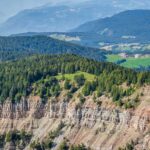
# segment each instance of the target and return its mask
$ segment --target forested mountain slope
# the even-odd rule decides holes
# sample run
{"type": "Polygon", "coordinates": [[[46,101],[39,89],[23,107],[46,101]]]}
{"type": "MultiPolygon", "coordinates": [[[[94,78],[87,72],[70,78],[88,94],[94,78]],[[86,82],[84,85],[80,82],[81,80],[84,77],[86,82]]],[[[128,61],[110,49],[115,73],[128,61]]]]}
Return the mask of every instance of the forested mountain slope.
{"type": "MultiPolygon", "coordinates": [[[[94,61],[95,60],[90,60],[79,56],[66,54],[67,55],[47,55],[41,56],[39,55],[19,60],[18,61],[1,63],[0,66],[0,79],[1,77],[0,86],[1,84],[0,91],[0,100],[3,101],[7,99],[9,97],[14,101],[16,98],[18,101],[18,96],[25,96],[29,95],[32,91],[32,87],[33,83],[38,81],[38,80],[46,78],[48,76],[56,76],[61,73],[62,74],[72,74],[77,72],[78,71],[85,72],[96,75],[97,76],[101,75],[100,76],[102,80],[99,81],[101,86],[99,88],[99,92],[103,93],[106,89],[107,90],[113,94],[115,94],[113,92],[118,90],[118,94],[116,99],[120,100],[119,99],[120,96],[126,95],[123,91],[119,91],[121,90],[116,86],[126,82],[127,82],[128,85],[133,84],[143,85],[145,83],[149,83],[150,81],[150,73],[148,72],[139,73],[130,69],[128,69],[118,66],[114,64],[94,61]],[[108,83],[106,82],[109,81],[108,83]]],[[[98,83],[93,83],[95,87],[90,91],[94,90],[96,90],[97,84],[98,83]]],[[[44,92],[46,92],[45,87],[44,85],[43,93],[44,92]]],[[[88,88],[93,85],[85,85],[89,87],[88,88]]]]}
{"type": "Polygon", "coordinates": [[[106,52],[105,51],[94,48],[84,47],[74,44],[72,44],[65,42],[53,39],[49,37],[45,36],[24,36],[26,37],[20,36],[22,37],[0,37],[0,60],[2,61],[7,60],[11,60],[16,59],[35,54],[57,54],[68,53],[75,54],[90,58],[98,60],[105,60],[105,56],[106,52]]]}

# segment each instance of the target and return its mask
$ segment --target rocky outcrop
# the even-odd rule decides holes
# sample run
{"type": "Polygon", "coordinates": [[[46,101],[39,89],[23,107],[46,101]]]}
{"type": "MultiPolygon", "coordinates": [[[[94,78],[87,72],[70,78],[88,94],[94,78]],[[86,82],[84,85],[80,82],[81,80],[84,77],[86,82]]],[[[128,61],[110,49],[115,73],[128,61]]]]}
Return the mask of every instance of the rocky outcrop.
{"type": "Polygon", "coordinates": [[[3,132],[9,129],[24,129],[32,131],[34,136],[32,140],[40,139],[44,138],[46,135],[56,127],[59,121],[63,121],[68,126],[63,133],[62,137],[65,137],[69,139],[71,143],[77,143],[75,144],[83,143],[88,146],[94,149],[106,150],[110,149],[118,149],[118,147],[124,145],[131,140],[134,140],[142,136],[143,136],[143,140],[138,143],[136,147],[141,149],[141,150],[150,146],[150,137],[147,133],[150,129],[150,110],[149,105],[143,103],[135,110],[125,110],[108,106],[100,106],[96,105],[93,101],[87,100],[84,104],[79,107],[74,102],[63,100],[51,99],[47,100],[47,103],[43,103],[39,97],[27,97],[29,98],[24,98],[17,104],[11,103],[9,99],[4,103],[0,105],[0,132],[3,132]]]}

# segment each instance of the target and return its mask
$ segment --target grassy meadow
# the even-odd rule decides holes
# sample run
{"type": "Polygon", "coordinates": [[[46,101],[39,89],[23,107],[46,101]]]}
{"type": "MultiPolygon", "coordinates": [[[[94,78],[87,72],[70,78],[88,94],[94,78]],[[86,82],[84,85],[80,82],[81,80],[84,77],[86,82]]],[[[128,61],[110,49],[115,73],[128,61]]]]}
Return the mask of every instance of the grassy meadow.
{"type": "MultiPolygon", "coordinates": [[[[142,57],[141,58],[127,57],[129,58],[124,58],[127,60],[119,65],[129,68],[137,68],[141,66],[143,67],[147,67],[150,66],[150,57],[144,57],[146,58],[142,57]]],[[[107,61],[110,62],[116,63],[118,61],[123,59],[125,59],[118,55],[108,55],[107,57],[107,61]]]]}

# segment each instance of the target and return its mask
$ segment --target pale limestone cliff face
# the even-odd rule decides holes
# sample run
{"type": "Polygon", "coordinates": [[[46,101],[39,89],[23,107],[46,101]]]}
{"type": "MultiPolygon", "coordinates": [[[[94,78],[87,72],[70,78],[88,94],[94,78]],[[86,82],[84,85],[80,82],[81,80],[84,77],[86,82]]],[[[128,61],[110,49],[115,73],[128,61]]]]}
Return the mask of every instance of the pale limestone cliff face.
{"type": "MultiPolygon", "coordinates": [[[[9,130],[17,129],[19,130],[24,129],[27,131],[33,131],[33,137],[32,141],[39,139],[42,140],[47,136],[49,132],[55,129],[62,120],[66,124],[61,135],[55,139],[56,143],[60,143],[65,136],[72,144],[79,144],[83,143],[87,146],[89,146],[93,149],[104,150],[116,150],[132,140],[137,140],[136,150],[142,150],[150,148],[150,135],[148,134],[150,130],[150,94],[144,88],[144,96],[141,103],[136,110],[125,110],[105,105],[98,106],[93,102],[92,98],[87,98],[85,104],[79,107],[76,106],[75,102],[68,102],[63,99],[58,100],[54,99],[50,99],[45,105],[39,97],[34,97],[22,98],[19,104],[13,104],[8,100],[3,104],[0,105],[0,132],[2,133],[9,130]]],[[[25,148],[29,150],[29,147],[25,148]]]]}

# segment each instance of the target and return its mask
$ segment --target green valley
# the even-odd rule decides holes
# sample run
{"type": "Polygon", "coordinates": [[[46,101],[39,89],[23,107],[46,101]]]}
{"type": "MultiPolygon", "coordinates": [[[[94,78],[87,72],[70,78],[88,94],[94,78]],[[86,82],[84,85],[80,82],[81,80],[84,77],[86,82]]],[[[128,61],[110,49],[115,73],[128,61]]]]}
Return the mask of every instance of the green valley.
{"type": "Polygon", "coordinates": [[[110,62],[116,63],[119,64],[124,67],[131,68],[147,67],[149,67],[150,65],[150,57],[145,57],[137,58],[131,57],[123,58],[120,56],[116,54],[117,55],[112,54],[114,55],[107,55],[107,61],[110,62]]]}

